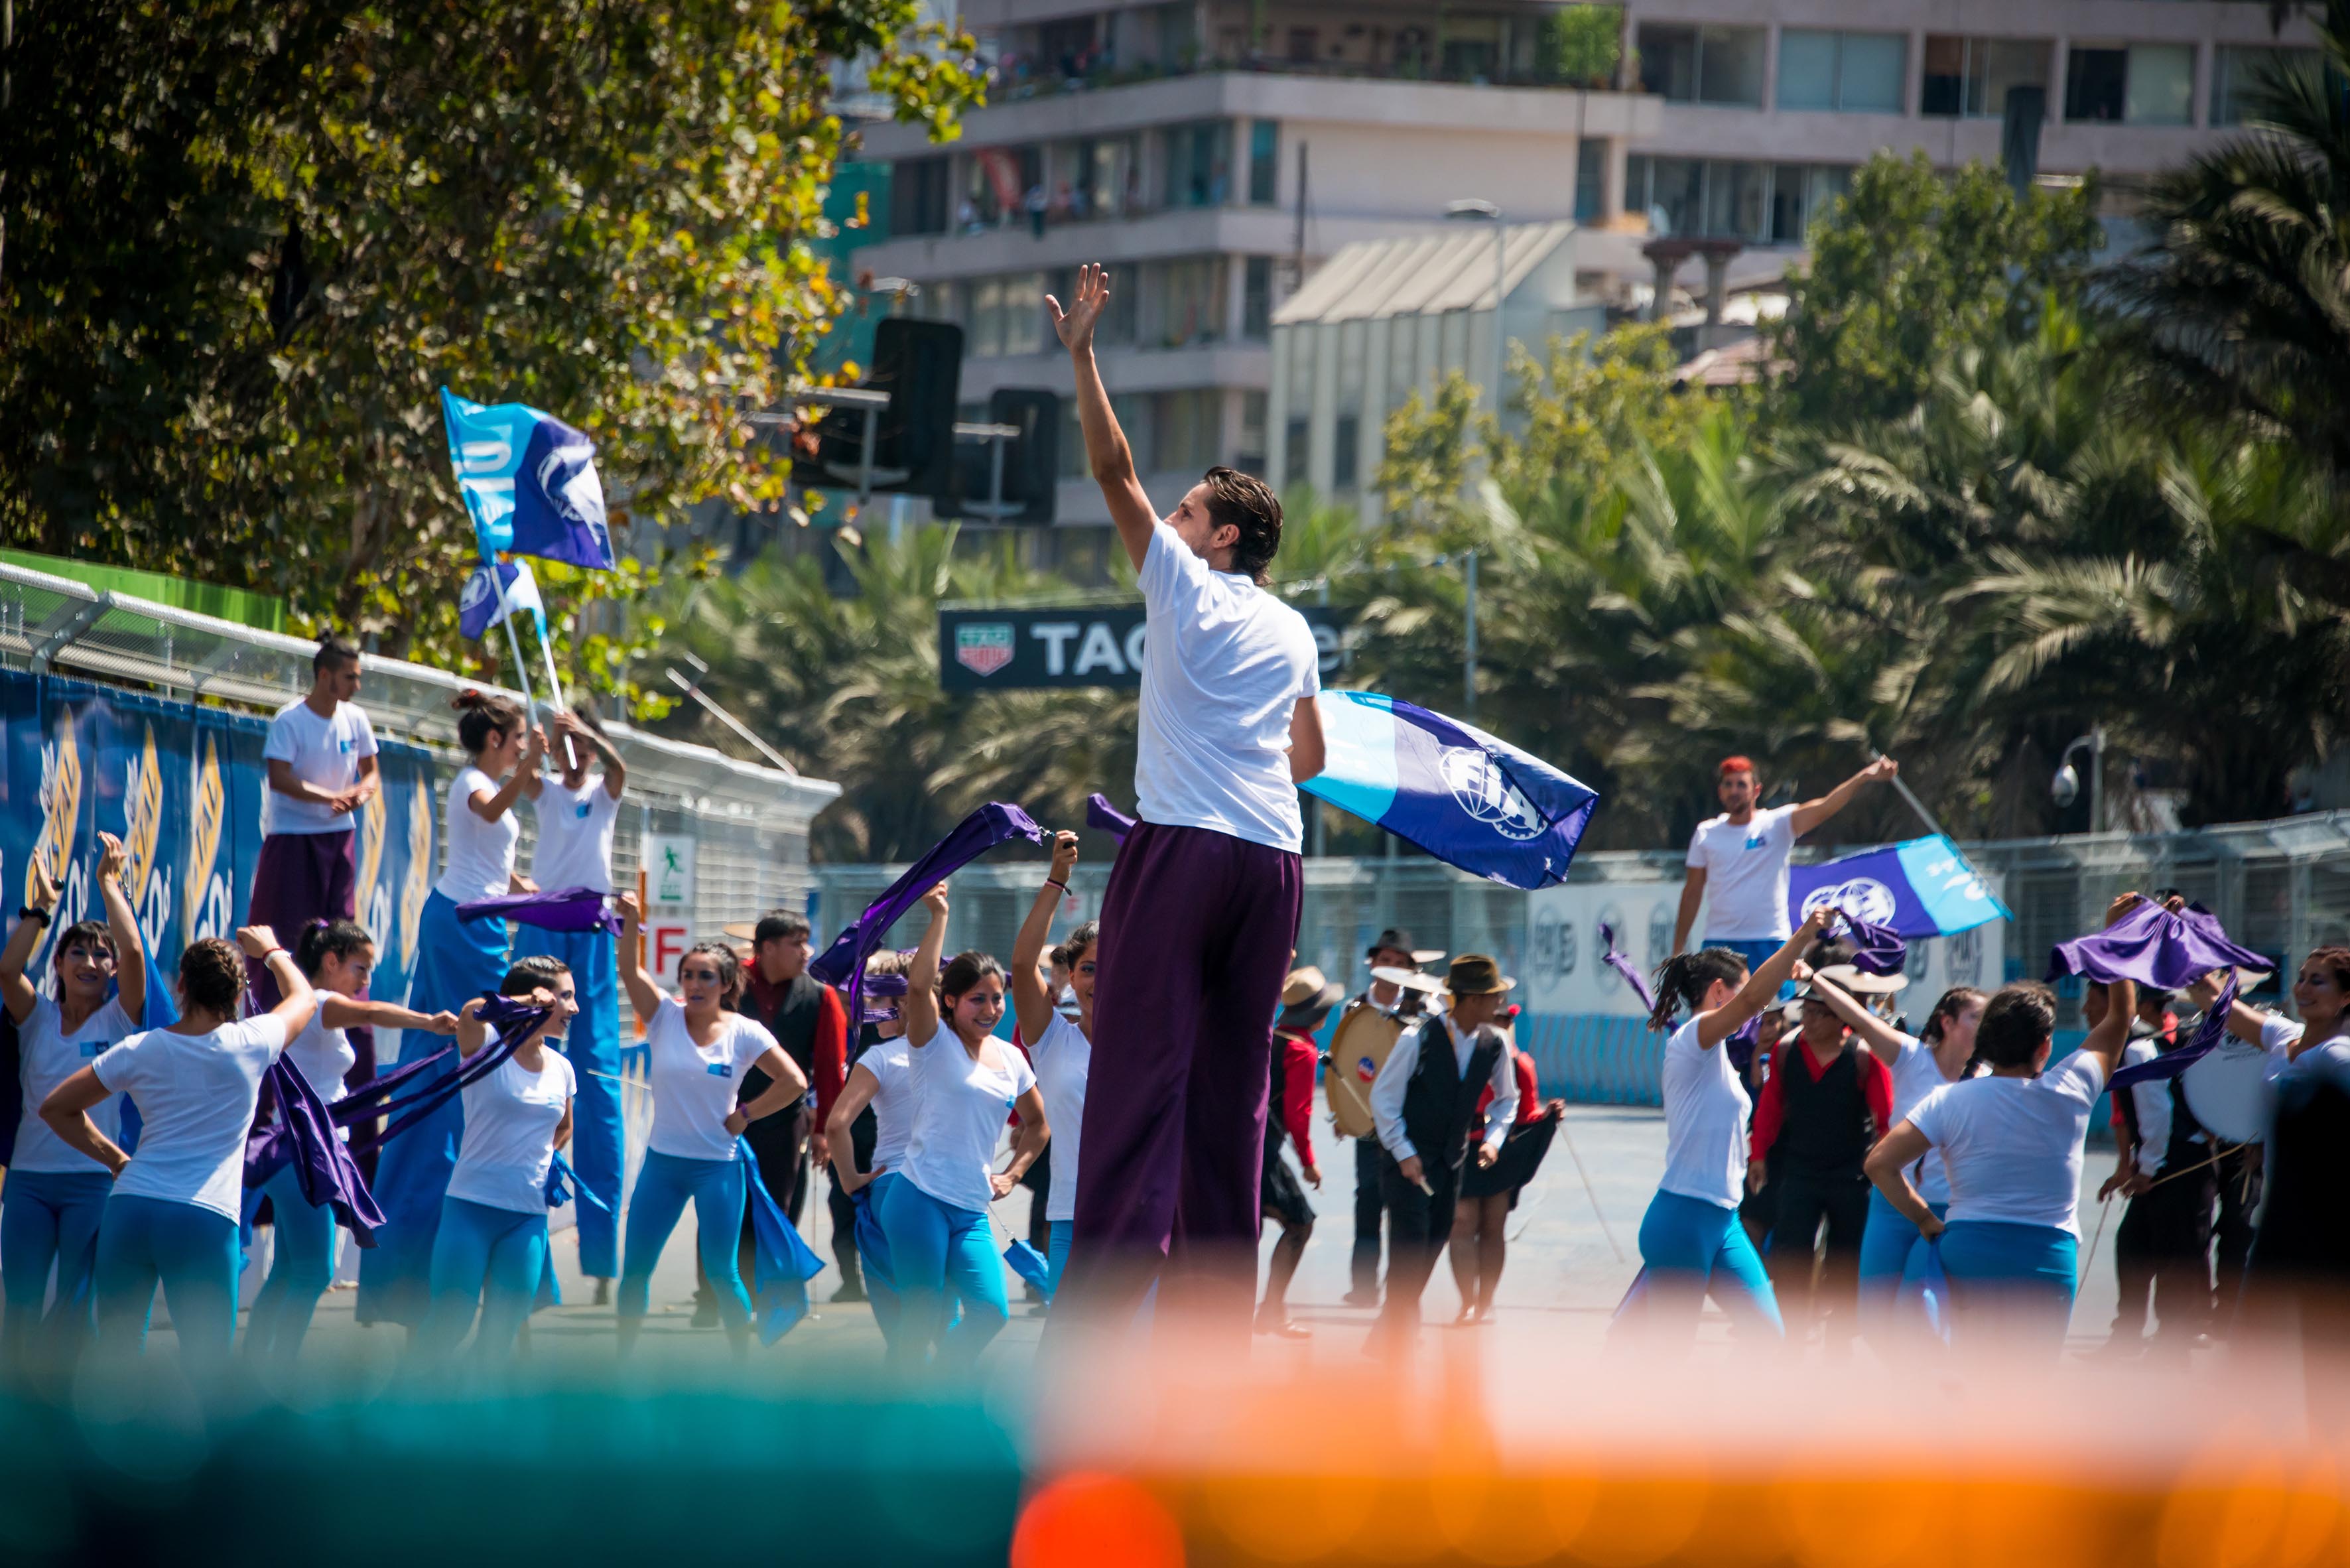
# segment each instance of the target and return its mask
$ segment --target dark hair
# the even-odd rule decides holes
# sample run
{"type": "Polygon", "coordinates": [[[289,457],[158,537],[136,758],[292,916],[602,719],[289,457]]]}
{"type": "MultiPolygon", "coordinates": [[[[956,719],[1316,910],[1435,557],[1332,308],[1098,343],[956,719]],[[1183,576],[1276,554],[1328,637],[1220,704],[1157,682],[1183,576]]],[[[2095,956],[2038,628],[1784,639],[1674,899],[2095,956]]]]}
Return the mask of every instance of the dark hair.
{"type": "Polygon", "coordinates": [[[500,995],[511,997],[527,996],[531,992],[543,986],[552,989],[562,975],[569,972],[568,966],[554,956],[546,954],[531,954],[515,961],[502,980],[499,989],[500,995]]]}
{"type": "Polygon", "coordinates": [[[731,1003],[741,995],[743,988],[741,959],[731,945],[718,941],[705,940],[693,945],[679,960],[680,974],[686,961],[697,955],[706,955],[712,959],[719,971],[723,991],[722,1001],[731,1003]]]}
{"type": "Polygon", "coordinates": [[[2314,962],[2327,970],[2339,986],[2350,991],[2350,947],[2337,946],[2321,946],[2311,950],[2303,961],[2304,965],[2314,962]]]}
{"type": "Polygon", "coordinates": [[[1721,760],[1718,766],[1718,777],[1742,772],[1751,774],[1756,773],[1755,765],[1750,758],[1742,754],[1733,754],[1721,760]]]}
{"type": "Polygon", "coordinates": [[[2166,1008],[2171,1004],[2174,993],[2168,990],[2149,985],[2142,985],[2137,989],[2137,1002],[2141,1009],[2150,1004],[2158,1008],[2166,1008]]]}
{"type": "Polygon", "coordinates": [[[1264,482],[1229,467],[1219,464],[1207,470],[1202,481],[1207,491],[1206,508],[1211,525],[1234,525],[1240,534],[1232,548],[1232,570],[1262,585],[1280,545],[1284,512],[1279,499],[1264,482]]]}
{"type": "Polygon", "coordinates": [[[1098,945],[1100,930],[1098,920],[1088,920],[1075,928],[1055,952],[1062,956],[1058,959],[1066,967],[1074,968],[1077,961],[1098,945]]]}
{"type": "Polygon", "coordinates": [[[1944,1037],[1946,1022],[1954,1019],[1974,1002],[1988,1001],[1984,992],[1971,986],[1954,986],[1946,991],[1934,1005],[1922,1026],[1919,1038],[1927,1043],[1938,1043],[1944,1037]]]}
{"type": "Polygon", "coordinates": [[[369,930],[353,920],[310,921],[296,937],[292,957],[306,977],[315,979],[328,955],[347,960],[355,952],[374,944],[369,930]]]}
{"type": "Polygon", "coordinates": [[[1000,963],[992,956],[972,950],[957,955],[945,965],[936,986],[941,1002],[964,995],[991,975],[1001,981],[1004,972],[1000,963]]]}
{"type": "Polygon", "coordinates": [[[235,1016],[239,1001],[246,986],[246,970],[237,944],[214,936],[192,942],[182,951],[177,973],[184,1000],[192,1007],[200,1007],[231,1019],[235,1016]]]}
{"type": "Polygon", "coordinates": [[[328,666],[357,662],[360,657],[360,649],[330,632],[320,639],[313,659],[313,675],[323,672],[328,666]]]}
{"type": "Polygon", "coordinates": [[[810,937],[812,929],[808,920],[804,916],[782,910],[773,910],[763,916],[756,923],[754,933],[754,950],[772,941],[782,940],[805,940],[810,937]]]}
{"type": "Polygon", "coordinates": [[[864,962],[864,971],[867,976],[900,976],[909,972],[910,960],[902,950],[885,948],[870,955],[864,962]]]}
{"type": "Polygon", "coordinates": [[[105,922],[97,920],[82,920],[71,924],[59,932],[51,953],[52,969],[60,965],[67,949],[78,943],[89,942],[102,948],[109,958],[120,958],[115,953],[109,929],[105,922]]]}
{"type": "Polygon", "coordinates": [[[2017,981],[2004,986],[1989,1000],[1976,1035],[1976,1056],[1995,1068],[2029,1067],[2043,1046],[2047,1044],[2053,1034],[2056,1013],[2054,994],[2046,985],[2033,981],[2017,981]]]}
{"type": "Polygon", "coordinates": [[[457,727],[460,744],[469,755],[477,756],[488,746],[492,734],[515,732],[526,723],[523,710],[509,698],[487,694],[476,689],[467,688],[452,700],[452,706],[461,714],[457,727]]]}
{"type": "Polygon", "coordinates": [[[1679,1007],[1685,1004],[1694,1010],[1716,979],[1735,986],[1742,982],[1749,971],[1743,957],[1731,949],[1715,947],[1673,955],[1658,970],[1653,979],[1657,1003],[1648,1020],[1651,1030],[1670,1030],[1679,1007]]]}

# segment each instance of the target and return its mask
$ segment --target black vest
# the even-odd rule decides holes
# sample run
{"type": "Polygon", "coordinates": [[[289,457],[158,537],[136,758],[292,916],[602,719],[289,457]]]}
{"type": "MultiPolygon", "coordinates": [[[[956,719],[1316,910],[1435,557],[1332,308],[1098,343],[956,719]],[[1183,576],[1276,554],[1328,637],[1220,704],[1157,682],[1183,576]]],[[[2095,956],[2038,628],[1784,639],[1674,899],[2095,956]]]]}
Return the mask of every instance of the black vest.
{"type": "Polygon", "coordinates": [[[1814,1081],[1808,1062],[1795,1059],[1809,1053],[1800,1040],[1791,1036],[1774,1070],[1780,1080],[1783,1121],[1773,1149],[1775,1172],[1828,1179],[1862,1179],[1862,1162],[1875,1141],[1875,1127],[1860,1076],[1859,1044],[1850,1043],[1814,1081]]]}
{"type": "MultiPolygon", "coordinates": [[[[812,1085],[815,1078],[814,1041],[826,986],[804,971],[785,986],[782,1001],[770,1015],[761,1016],[752,1005],[743,1008],[768,1029],[785,1053],[794,1061],[812,1085]]],[[[748,1103],[765,1092],[771,1082],[766,1074],[754,1067],[745,1071],[737,1103],[748,1103]]],[[[754,999],[746,988],[742,1000],[750,1004],[754,999]]]]}
{"type": "Polygon", "coordinates": [[[1480,1095],[1488,1086],[1503,1046],[1499,1033],[1484,1025],[1475,1033],[1465,1072],[1456,1065],[1453,1043],[1442,1017],[1431,1017],[1419,1028],[1418,1061],[1405,1091],[1402,1116],[1406,1135],[1424,1165],[1458,1169],[1465,1163],[1480,1095]]]}

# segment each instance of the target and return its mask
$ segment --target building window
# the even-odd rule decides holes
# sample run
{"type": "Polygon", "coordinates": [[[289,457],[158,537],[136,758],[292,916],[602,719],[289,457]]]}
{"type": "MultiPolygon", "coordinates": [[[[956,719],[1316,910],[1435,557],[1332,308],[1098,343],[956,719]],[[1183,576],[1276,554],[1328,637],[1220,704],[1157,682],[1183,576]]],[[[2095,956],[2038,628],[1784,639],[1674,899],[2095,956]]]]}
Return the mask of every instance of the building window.
{"type": "Polygon", "coordinates": [[[1309,463],[1310,427],[1308,418],[1294,415],[1285,421],[1285,451],[1282,483],[1284,487],[1295,487],[1306,483],[1309,463]]]}
{"type": "Polygon", "coordinates": [[[1170,207],[1208,207],[1223,205],[1229,197],[1232,126],[1228,121],[1202,121],[1171,127],[1164,132],[1165,161],[1165,204],[1170,207]]]}
{"type": "Polygon", "coordinates": [[[1226,257],[1207,255],[1149,265],[1143,268],[1139,340],[1145,347],[1180,348],[1220,341],[1225,333],[1226,257]]]}
{"type": "Polygon", "coordinates": [[[2117,121],[2137,124],[2186,125],[2191,119],[2194,48],[2186,45],[2134,45],[2122,47],[2075,46],[2069,50],[2064,114],[2068,121],[2117,121]]]}
{"type": "Polygon", "coordinates": [[[2046,88],[2049,78],[2050,45],[2044,40],[1928,36],[1921,67],[1921,112],[1929,116],[1957,118],[1999,118],[2004,115],[2009,88],[2021,86],[2046,88]]]}
{"type": "Polygon", "coordinates": [[[1151,400],[1156,437],[1150,467],[1157,472],[1201,472],[1216,463],[1221,454],[1222,393],[1214,389],[1195,389],[1156,394],[1151,400]]]}
{"type": "Polygon", "coordinates": [[[1335,421],[1333,488],[1340,493],[1351,493],[1358,488],[1357,471],[1359,454],[1360,415],[1351,410],[1338,414],[1335,421]]]}
{"type": "Polygon", "coordinates": [[[1760,108],[1766,35],[1763,29],[1649,24],[1637,28],[1637,43],[1642,89],[1675,101],[1760,108]]]}
{"type": "Polygon", "coordinates": [[[1706,234],[1733,235],[1759,241],[1766,237],[1772,169],[1767,163],[1714,161],[1707,165],[1706,234]]]}
{"type": "Polygon", "coordinates": [[[1578,142],[1573,217],[1577,223],[1596,223],[1602,212],[1607,142],[1601,139],[1585,138],[1578,142]]]}
{"type": "Polygon", "coordinates": [[[1140,207],[1139,144],[1134,137],[1117,137],[1084,140],[1069,145],[1068,152],[1076,181],[1066,190],[1066,216],[1073,220],[1117,218],[1140,207]]]}
{"type": "Polygon", "coordinates": [[[2069,121],[2119,121],[2123,116],[2128,53],[2123,48],[2102,48],[2075,45],[2068,50],[2064,118],[2069,121]]]}
{"type": "Polygon", "coordinates": [[[1028,147],[979,149],[971,155],[962,201],[956,218],[960,226],[969,229],[1023,221],[1025,193],[1043,181],[1042,148],[1028,147]]]}
{"type": "Polygon", "coordinates": [[[1267,466],[1268,394],[1262,391],[1243,392],[1240,443],[1233,458],[1233,467],[1262,478],[1265,476],[1267,466]]]}
{"type": "Polygon", "coordinates": [[[1269,205],[1276,202],[1279,129],[1277,121],[1259,119],[1251,123],[1248,188],[1248,199],[1251,203],[1269,205]]]}
{"type": "Polygon", "coordinates": [[[892,168],[889,208],[890,235],[927,235],[945,233],[948,225],[948,196],[951,182],[950,159],[943,156],[899,161],[892,168]]]}
{"type": "Polygon", "coordinates": [[[2213,127],[2242,125],[2247,110],[2243,95],[2264,83],[2272,72],[2315,72],[2323,67],[2317,49],[2223,46],[2217,48],[2210,96],[2210,121],[2213,127]]]}
{"type": "Polygon", "coordinates": [[[1782,33],[1776,107],[1790,109],[1882,113],[1901,112],[1906,41],[1901,35],[1786,28],[1782,33]]]}
{"type": "Polygon", "coordinates": [[[1783,164],[1773,169],[1770,243],[1797,244],[1805,243],[1809,226],[1825,215],[1835,200],[1847,192],[1853,171],[1851,166],[1783,164]]]}
{"type": "Polygon", "coordinates": [[[1242,337],[1250,342],[1262,342],[1268,338],[1271,327],[1273,261],[1271,257],[1253,256],[1245,259],[1242,337]]]}
{"type": "Polygon", "coordinates": [[[1650,160],[1650,187],[1648,210],[1652,226],[1663,235],[1694,235],[1702,232],[1704,213],[1703,187],[1704,164],[1694,159],[1654,158],[1650,160]]]}

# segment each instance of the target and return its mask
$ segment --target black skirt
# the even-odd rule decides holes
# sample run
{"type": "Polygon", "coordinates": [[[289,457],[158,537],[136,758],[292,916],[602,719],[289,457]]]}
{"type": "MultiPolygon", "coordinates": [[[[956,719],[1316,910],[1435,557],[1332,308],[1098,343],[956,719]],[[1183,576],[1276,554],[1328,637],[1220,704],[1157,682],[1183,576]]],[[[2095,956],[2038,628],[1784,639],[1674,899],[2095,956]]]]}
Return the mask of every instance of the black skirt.
{"type": "Polygon", "coordinates": [[[1261,1206],[1264,1216],[1293,1230],[1311,1226],[1315,1217],[1299,1177],[1281,1152],[1287,1139],[1269,1135],[1264,1141],[1264,1156],[1261,1187],[1261,1206]]]}
{"type": "Polygon", "coordinates": [[[1517,1191],[1534,1178],[1549,1147],[1555,1132],[1555,1119],[1547,1116],[1515,1127],[1508,1134],[1494,1165],[1480,1169],[1471,1160],[1461,1176],[1461,1195],[1463,1199],[1482,1199],[1508,1191],[1514,1209],[1517,1191]]]}

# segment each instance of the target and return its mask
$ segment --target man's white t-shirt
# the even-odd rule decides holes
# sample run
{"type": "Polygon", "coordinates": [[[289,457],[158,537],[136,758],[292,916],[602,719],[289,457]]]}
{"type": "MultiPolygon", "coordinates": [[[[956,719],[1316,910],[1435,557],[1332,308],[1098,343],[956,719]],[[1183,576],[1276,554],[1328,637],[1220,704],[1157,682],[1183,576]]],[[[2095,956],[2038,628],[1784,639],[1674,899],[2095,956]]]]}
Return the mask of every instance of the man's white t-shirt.
{"type": "Polygon", "coordinates": [[[1795,808],[1791,805],[1753,811],[1747,824],[1733,824],[1725,814],[1706,820],[1694,831],[1685,865],[1705,871],[1703,938],[1708,940],[1784,941],[1793,930],[1788,911],[1790,856],[1795,839],[1791,818],[1795,808]]]}
{"type": "Polygon", "coordinates": [[[1082,1125],[1091,1053],[1090,1042],[1076,1023],[1055,1015],[1040,1038],[1028,1047],[1049,1130],[1053,1172],[1046,1210],[1046,1221],[1074,1220],[1082,1125]]]}
{"type": "Polygon", "coordinates": [[[1752,1102],[1722,1043],[1709,1050],[1699,1044],[1697,1019],[1691,1018],[1669,1034],[1663,1055],[1661,1079],[1667,1137],[1666,1168],[1659,1189],[1728,1209],[1737,1209],[1742,1198],[1749,1155],[1747,1123],[1752,1102]]]}
{"type": "Polygon", "coordinates": [[[1294,853],[1302,846],[1302,816],[1288,760],[1290,725],[1296,702],[1319,693],[1318,653],[1311,629],[1297,611],[1241,575],[1214,571],[1163,523],[1155,524],[1139,575],[1148,616],[1139,722],[1136,784],[1139,817],[1149,825],[1203,828],[1294,853]]]}
{"type": "Polygon", "coordinates": [[[744,1071],[777,1044],[771,1033],[755,1020],[739,1012],[721,1012],[721,1033],[708,1048],[694,1043],[680,1002],[665,994],[647,1029],[650,1082],[654,1098],[654,1116],[647,1144],[653,1150],[671,1157],[727,1161],[736,1157],[736,1138],[723,1125],[736,1106],[744,1071]]]}
{"type": "MultiPolygon", "coordinates": [[[[39,1116],[39,1107],[47,1096],[81,1067],[94,1064],[105,1052],[138,1030],[118,998],[110,998],[68,1033],[62,1031],[59,1005],[48,997],[37,997],[31,1012],[18,1028],[22,1108],[10,1169],[28,1172],[66,1173],[104,1172],[104,1167],[62,1141],[39,1116]]],[[[107,1138],[120,1143],[120,1096],[112,1095],[88,1113],[107,1138]]]]}
{"type": "Polygon", "coordinates": [[[941,1025],[927,1045],[909,1048],[915,1109],[903,1169],[906,1178],[929,1197],[951,1207],[985,1211],[994,1199],[991,1181],[998,1142],[1013,1104],[1037,1081],[1027,1059],[1006,1041],[991,1041],[982,1045],[995,1065],[975,1059],[951,1031],[941,1025]]]}
{"type": "MultiPolygon", "coordinates": [[[[459,1154],[446,1189],[447,1196],[515,1213],[542,1214],[547,1210],[546,1189],[555,1153],[553,1139],[567,1106],[576,1092],[576,1072],[567,1058],[542,1044],[542,1070],[533,1073],[511,1058],[461,1091],[463,1127],[459,1154]]],[[[483,1049],[496,1044],[493,1030],[483,1049]]]]}
{"type": "Polygon", "coordinates": [[[901,1036],[880,1041],[860,1054],[857,1064],[873,1075],[878,1086],[869,1105],[876,1118],[876,1137],[870,1168],[873,1175],[901,1169],[912,1129],[915,1091],[912,1085],[909,1046],[901,1036]]]}
{"type": "Polygon", "coordinates": [[[509,895],[520,828],[515,811],[507,809],[495,822],[484,821],[470,804],[477,793],[496,793],[499,784],[481,769],[470,765],[460,769],[451,783],[444,805],[445,864],[434,889],[459,904],[509,895]]]}
{"type": "Polygon", "coordinates": [[[236,1221],[240,1214],[245,1137],[255,1113],[261,1079],[287,1041],[283,1023],[265,1015],[223,1025],[202,1035],[182,1035],[162,1028],[131,1035],[90,1064],[106,1089],[129,1093],[142,1119],[139,1146],[115,1184],[113,1194],[192,1204],[236,1221]]]}
{"type": "Polygon", "coordinates": [[[2092,1112],[2103,1091],[2106,1074],[2096,1056],[2077,1050],[2035,1078],[1988,1075],[1946,1085],[1929,1096],[1907,1118],[1943,1153],[1951,1193],[1947,1222],[1992,1221],[2051,1227],[2078,1235],[2077,1209],[2084,1144],[2092,1112]]]}
{"type": "Polygon", "coordinates": [[[584,888],[608,894],[614,890],[610,869],[619,803],[607,788],[604,774],[588,774],[579,790],[568,789],[558,778],[547,777],[536,805],[537,834],[534,851],[533,877],[541,888],[549,892],[570,888],[584,888]]]}
{"type": "MultiPolygon", "coordinates": [[[[332,718],[320,718],[304,700],[279,709],[267,728],[264,759],[287,761],[297,779],[333,791],[343,791],[358,784],[360,760],[377,754],[378,745],[366,712],[356,705],[338,701],[332,718]]],[[[265,835],[299,835],[352,831],[356,822],[353,814],[336,814],[323,805],[267,790],[265,835]]]]}

